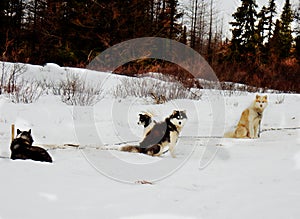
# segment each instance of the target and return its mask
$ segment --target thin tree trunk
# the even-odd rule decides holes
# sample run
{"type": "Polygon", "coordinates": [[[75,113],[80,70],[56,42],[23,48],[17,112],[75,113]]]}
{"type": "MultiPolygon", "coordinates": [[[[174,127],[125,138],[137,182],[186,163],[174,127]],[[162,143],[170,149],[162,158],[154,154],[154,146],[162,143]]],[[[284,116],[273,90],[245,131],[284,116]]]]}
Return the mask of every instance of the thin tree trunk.
{"type": "Polygon", "coordinates": [[[208,46],[208,52],[207,50],[208,58],[208,62],[211,66],[212,62],[212,44],[211,46],[212,42],[212,31],[213,15],[213,0],[211,0],[210,5],[210,18],[209,31],[208,46]]]}

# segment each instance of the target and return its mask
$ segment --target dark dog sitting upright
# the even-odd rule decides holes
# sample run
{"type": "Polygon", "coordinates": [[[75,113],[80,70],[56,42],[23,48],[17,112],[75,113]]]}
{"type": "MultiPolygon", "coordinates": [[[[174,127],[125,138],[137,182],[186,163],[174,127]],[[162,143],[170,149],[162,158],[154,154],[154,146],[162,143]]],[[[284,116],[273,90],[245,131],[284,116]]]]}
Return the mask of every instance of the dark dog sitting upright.
{"type": "Polygon", "coordinates": [[[36,146],[32,146],[33,140],[32,136],[31,135],[31,129],[28,131],[21,131],[17,128],[17,134],[16,138],[12,141],[10,148],[11,152],[11,159],[29,159],[37,161],[50,162],[52,163],[52,159],[51,157],[45,149],[36,146]]]}

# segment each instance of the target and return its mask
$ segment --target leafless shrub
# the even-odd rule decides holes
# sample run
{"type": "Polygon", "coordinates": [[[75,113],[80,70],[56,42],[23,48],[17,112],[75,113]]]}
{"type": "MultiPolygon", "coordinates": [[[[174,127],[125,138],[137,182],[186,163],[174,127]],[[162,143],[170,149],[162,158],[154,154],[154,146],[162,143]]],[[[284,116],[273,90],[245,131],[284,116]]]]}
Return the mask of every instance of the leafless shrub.
{"type": "Polygon", "coordinates": [[[125,98],[129,96],[141,98],[146,98],[150,97],[154,99],[154,103],[161,103],[172,100],[177,99],[201,99],[201,92],[194,92],[190,89],[184,87],[181,83],[177,82],[173,82],[169,83],[162,81],[149,78],[123,78],[120,84],[116,86],[114,90],[113,89],[113,94],[115,98],[125,98]],[[160,96],[162,101],[156,102],[160,96]],[[153,98],[153,93],[154,95],[157,98],[153,98]]]}
{"type": "Polygon", "coordinates": [[[19,77],[20,76],[26,72],[27,68],[28,67],[24,64],[18,63],[10,64],[3,62],[1,64],[1,69],[0,88],[0,94],[7,93],[15,92],[15,91],[17,88],[17,81],[19,77]]]}
{"type": "Polygon", "coordinates": [[[285,95],[277,95],[276,98],[275,104],[282,104],[285,100],[285,95]]]}
{"type": "Polygon", "coordinates": [[[0,89],[0,94],[4,94],[8,96],[11,101],[15,103],[30,103],[34,102],[41,96],[43,92],[38,81],[32,80],[34,81],[28,81],[24,80],[21,76],[27,71],[27,67],[25,64],[17,63],[8,63],[2,62],[1,65],[0,89]]]}
{"type": "Polygon", "coordinates": [[[167,101],[165,96],[161,96],[163,95],[157,96],[156,94],[152,93],[150,93],[151,97],[154,101],[155,104],[162,104],[166,102],[167,101]]]}
{"type": "Polygon", "coordinates": [[[199,78],[199,82],[203,88],[208,89],[216,90],[220,90],[220,94],[224,95],[225,96],[239,96],[244,95],[248,92],[253,93],[281,93],[281,91],[270,89],[269,89],[265,87],[256,87],[238,83],[230,82],[222,82],[208,81],[200,79],[199,78]]]}
{"type": "Polygon", "coordinates": [[[60,95],[61,97],[62,102],[63,102],[69,105],[90,106],[95,104],[101,100],[104,96],[103,93],[103,89],[100,88],[100,84],[97,84],[89,83],[78,75],[79,74],[72,73],[68,73],[65,79],[59,81],[58,83],[52,82],[47,86],[51,88],[54,95],[60,95]]]}
{"type": "Polygon", "coordinates": [[[23,79],[17,82],[13,91],[9,93],[7,93],[8,97],[10,98],[13,103],[24,103],[29,104],[27,103],[32,103],[38,100],[39,98],[43,93],[43,89],[41,89],[40,83],[37,81],[26,81],[23,79]]]}
{"type": "Polygon", "coordinates": [[[169,82],[178,82],[178,81],[175,77],[174,75],[163,74],[161,73],[148,72],[148,73],[141,74],[139,75],[135,75],[136,77],[141,78],[149,78],[156,79],[160,81],[169,82]]]}
{"type": "Polygon", "coordinates": [[[54,93],[53,90],[56,87],[54,82],[46,78],[42,78],[44,79],[41,79],[38,81],[40,89],[44,90],[43,91],[43,94],[46,95],[52,94],[54,93]]]}

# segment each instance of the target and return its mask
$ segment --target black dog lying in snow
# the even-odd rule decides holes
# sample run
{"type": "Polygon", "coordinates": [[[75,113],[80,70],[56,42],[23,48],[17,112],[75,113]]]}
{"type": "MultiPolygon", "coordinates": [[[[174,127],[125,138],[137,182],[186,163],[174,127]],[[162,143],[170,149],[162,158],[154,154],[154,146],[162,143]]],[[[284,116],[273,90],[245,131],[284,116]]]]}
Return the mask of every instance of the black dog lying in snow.
{"type": "Polygon", "coordinates": [[[29,159],[37,161],[51,162],[52,164],[52,159],[51,157],[45,149],[39,147],[33,146],[32,147],[33,139],[31,135],[31,129],[28,131],[21,131],[17,128],[17,134],[16,138],[12,141],[10,148],[11,152],[11,159],[29,159]]]}

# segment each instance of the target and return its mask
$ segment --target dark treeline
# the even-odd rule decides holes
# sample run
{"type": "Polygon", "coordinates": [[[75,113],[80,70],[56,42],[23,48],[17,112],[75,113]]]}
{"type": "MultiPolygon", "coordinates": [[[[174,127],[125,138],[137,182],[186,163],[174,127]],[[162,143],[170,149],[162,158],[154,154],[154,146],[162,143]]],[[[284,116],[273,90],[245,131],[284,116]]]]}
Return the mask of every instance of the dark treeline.
{"type": "Polygon", "coordinates": [[[269,0],[267,5],[258,10],[257,5],[255,0],[243,0],[241,5],[233,15],[232,28],[232,38],[225,57],[226,62],[222,67],[224,72],[228,69],[226,77],[231,77],[235,81],[244,83],[247,82],[254,86],[265,87],[272,87],[277,89],[299,91],[300,68],[299,63],[300,58],[299,53],[300,36],[299,29],[299,18],[300,4],[297,8],[293,9],[289,0],[286,0],[283,8],[281,14],[278,14],[279,19],[274,19],[278,11],[275,0],[269,0]],[[292,22],[295,21],[297,27],[292,30],[292,22]],[[234,63],[230,69],[227,65],[228,61],[234,63]],[[293,31],[295,36],[293,38],[293,31]]]}
{"type": "Polygon", "coordinates": [[[154,36],[165,37],[175,39],[180,36],[181,26],[177,25],[179,20],[182,15],[177,10],[177,0],[162,0],[158,1],[140,0],[132,0],[128,1],[120,0],[31,0],[1,0],[0,17],[1,21],[0,40],[2,58],[6,60],[28,62],[38,64],[49,62],[54,62],[60,65],[68,65],[75,66],[87,64],[91,58],[107,48],[120,42],[130,39],[147,36],[154,36]]]}
{"type": "MultiPolygon", "coordinates": [[[[289,0],[286,0],[284,8],[280,10],[276,7],[276,0],[269,0],[268,4],[258,10],[255,0],[241,0],[240,6],[232,16],[232,39],[224,39],[223,22],[216,8],[216,0],[190,0],[190,6],[185,8],[179,4],[177,0],[63,0],[0,0],[0,48],[1,60],[37,64],[53,62],[63,66],[71,66],[84,67],[96,56],[102,51],[120,42],[134,38],[150,36],[170,38],[188,45],[203,55],[213,68],[220,80],[239,82],[261,87],[266,87],[289,91],[299,91],[300,29],[300,5],[293,8],[289,0]],[[296,23],[296,28],[292,27],[292,22],[296,23]],[[281,10],[281,14],[276,14],[281,10]]],[[[179,75],[186,75],[185,71],[171,64],[157,60],[149,60],[130,63],[119,68],[117,72],[131,75],[145,72],[158,70],[164,73],[179,75]]]]}

